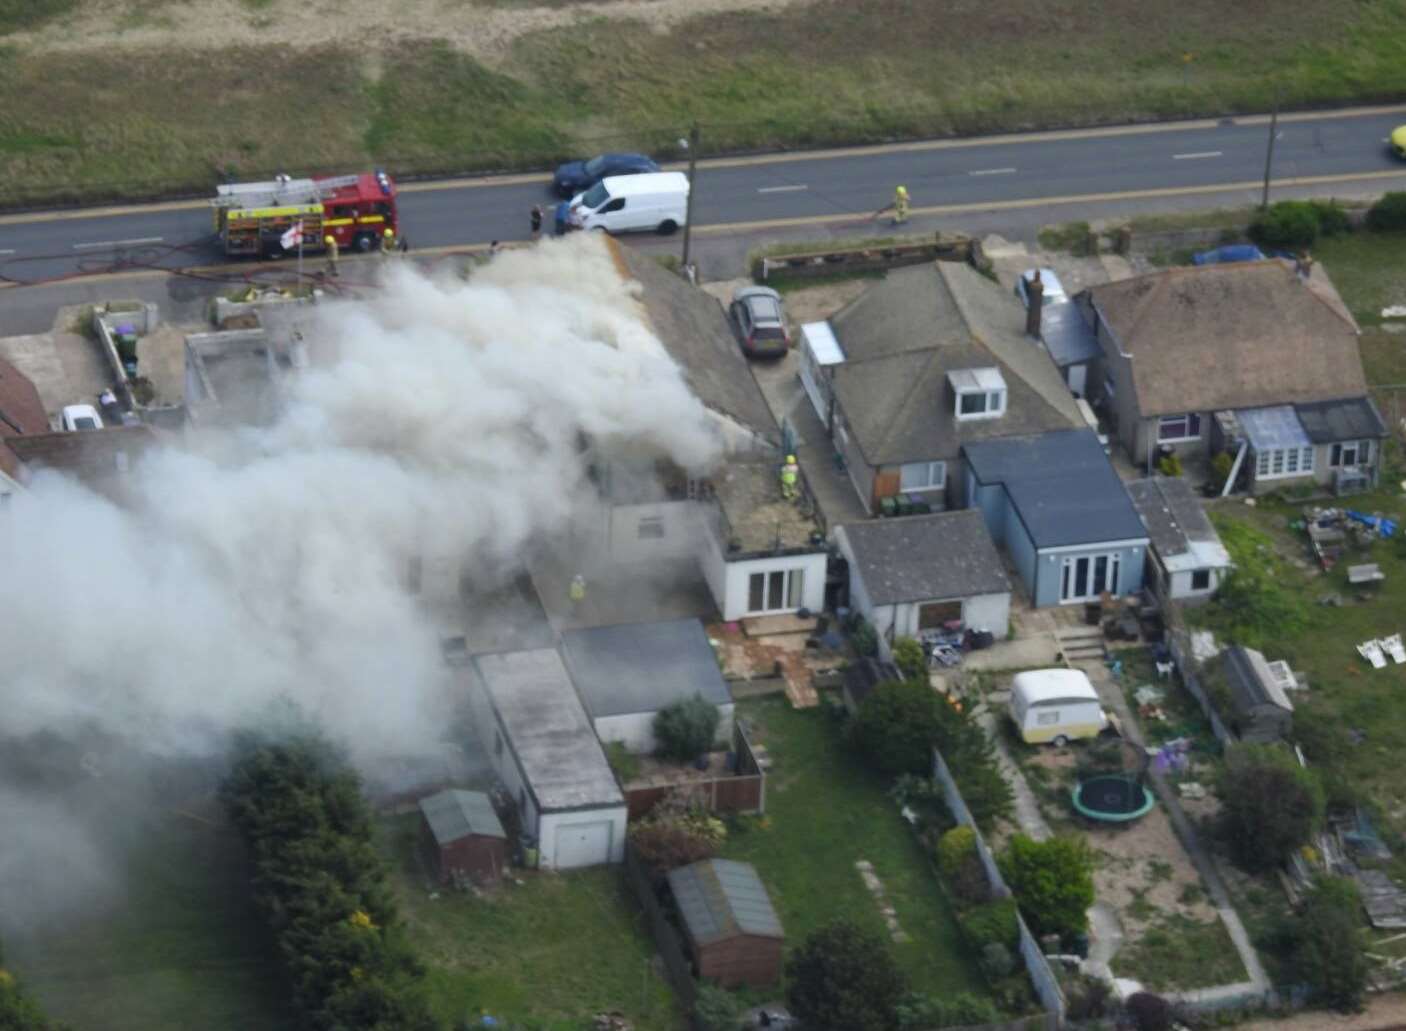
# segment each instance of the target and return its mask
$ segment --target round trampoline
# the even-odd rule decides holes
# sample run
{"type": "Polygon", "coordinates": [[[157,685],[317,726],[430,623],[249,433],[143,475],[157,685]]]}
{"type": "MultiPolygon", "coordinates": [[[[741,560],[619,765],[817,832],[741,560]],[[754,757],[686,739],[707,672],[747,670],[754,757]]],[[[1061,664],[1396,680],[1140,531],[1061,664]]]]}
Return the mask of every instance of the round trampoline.
{"type": "Polygon", "coordinates": [[[1111,823],[1126,823],[1142,818],[1154,805],[1153,793],[1147,789],[1140,777],[1105,772],[1082,780],[1073,789],[1071,797],[1073,806],[1078,813],[1093,821],[1111,823]]]}

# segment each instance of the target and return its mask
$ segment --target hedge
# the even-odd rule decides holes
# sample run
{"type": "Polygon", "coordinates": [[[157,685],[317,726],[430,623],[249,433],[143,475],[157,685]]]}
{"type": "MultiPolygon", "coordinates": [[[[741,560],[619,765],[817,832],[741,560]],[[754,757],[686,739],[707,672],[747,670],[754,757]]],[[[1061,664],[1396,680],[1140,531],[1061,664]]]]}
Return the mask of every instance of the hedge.
{"type": "Polygon", "coordinates": [[[241,741],[233,770],[222,788],[222,799],[251,852],[253,901],[273,932],[281,962],[290,982],[300,1027],[315,1031],[441,1031],[442,1025],[430,1014],[423,987],[423,970],[403,938],[383,863],[374,845],[371,811],[360,794],[359,778],[319,740],[302,738],[280,743],[241,741]]]}
{"type": "Polygon", "coordinates": [[[68,1031],[68,1027],[46,1017],[32,998],[28,997],[15,977],[4,965],[3,952],[0,950],[0,1028],[4,1031],[68,1031]]]}

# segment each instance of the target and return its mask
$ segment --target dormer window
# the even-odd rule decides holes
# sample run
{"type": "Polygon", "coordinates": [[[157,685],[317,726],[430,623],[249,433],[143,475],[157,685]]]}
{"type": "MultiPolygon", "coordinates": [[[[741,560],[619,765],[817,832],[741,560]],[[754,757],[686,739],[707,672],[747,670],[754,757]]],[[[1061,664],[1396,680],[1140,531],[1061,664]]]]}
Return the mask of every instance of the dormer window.
{"type": "Polygon", "coordinates": [[[1007,387],[1000,370],[994,367],[953,371],[947,374],[956,399],[955,414],[958,420],[967,420],[997,418],[1003,415],[1006,408],[1007,387]]]}

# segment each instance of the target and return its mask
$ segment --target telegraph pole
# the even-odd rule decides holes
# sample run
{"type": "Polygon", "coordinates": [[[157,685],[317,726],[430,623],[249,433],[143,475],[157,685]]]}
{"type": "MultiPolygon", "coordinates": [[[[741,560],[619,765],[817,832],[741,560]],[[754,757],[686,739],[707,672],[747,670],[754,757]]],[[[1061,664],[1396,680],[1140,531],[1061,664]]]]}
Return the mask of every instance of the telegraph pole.
{"type": "Polygon", "coordinates": [[[1280,85],[1276,82],[1274,102],[1269,131],[1262,197],[1260,208],[1264,211],[1268,207],[1274,149],[1277,135],[1277,119],[1280,102],[1280,85]]]}
{"type": "Polygon", "coordinates": [[[688,172],[689,192],[687,197],[682,256],[682,264],[686,275],[689,275],[691,232],[693,222],[694,200],[696,189],[696,170],[700,136],[700,127],[696,121],[691,126],[689,137],[685,144],[689,154],[689,168],[688,172]]]}

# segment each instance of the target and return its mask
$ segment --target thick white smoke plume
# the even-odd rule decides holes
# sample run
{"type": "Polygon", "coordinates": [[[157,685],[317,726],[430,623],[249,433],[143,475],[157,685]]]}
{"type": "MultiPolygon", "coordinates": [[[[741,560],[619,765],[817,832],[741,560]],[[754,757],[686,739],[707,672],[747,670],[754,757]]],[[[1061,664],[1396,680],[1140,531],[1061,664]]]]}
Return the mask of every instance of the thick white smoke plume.
{"type": "Polygon", "coordinates": [[[404,584],[412,555],[461,554],[471,578],[491,588],[536,546],[562,533],[590,498],[581,441],[670,460],[687,469],[704,470],[718,455],[706,414],[653,334],[604,245],[581,238],[499,256],[467,282],[394,269],[386,290],[369,300],[327,303],[308,344],[312,363],[295,378],[286,414],[271,428],[219,431],[148,458],[129,472],[134,502],[120,508],[67,479],[41,472],[0,518],[0,673],[4,731],[12,736],[91,724],[165,752],[197,752],[286,696],[358,753],[405,753],[443,736],[448,717],[438,634],[404,584]]]}

